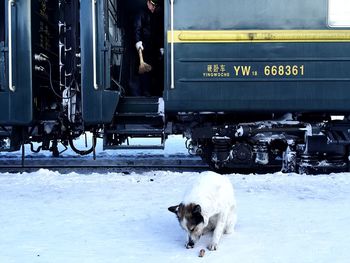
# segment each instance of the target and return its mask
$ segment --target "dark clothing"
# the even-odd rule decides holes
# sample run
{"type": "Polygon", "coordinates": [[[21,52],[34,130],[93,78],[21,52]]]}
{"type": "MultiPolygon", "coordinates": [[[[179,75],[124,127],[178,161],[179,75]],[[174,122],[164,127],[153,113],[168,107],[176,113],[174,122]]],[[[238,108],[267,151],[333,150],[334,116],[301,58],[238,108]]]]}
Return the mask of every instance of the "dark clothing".
{"type": "MultiPolygon", "coordinates": [[[[159,96],[159,86],[158,82],[159,78],[158,76],[159,72],[160,58],[160,49],[163,45],[163,34],[159,34],[159,27],[164,23],[159,19],[160,17],[158,13],[152,13],[148,8],[146,4],[145,7],[139,11],[135,17],[133,25],[134,29],[134,43],[141,41],[144,49],[142,52],[143,54],[144,61],[148,64],[152,66],[152,71],[142,74],[138,74],[135,80],[131,86],[131,91],[132,95],[137,96],[159,96]]],[[[139,60],[138,61],[136,70],[138,70],[139,60]]],[[[135,53],[137,53],[136,48],[135,49],[135,53]]],[[[138,53],[137,56],[138,59],[138,53]]]]}
{"type": "Polygon", "coordinates": [[[152,32],[151,34],[151,18],[152,14],[148,8],[144,7],[145,8],[141,9],[135,17],[134,23],[135,41],[135,42],[142,41],[143,41],[146,47],[149,43],[150,44],[152,32]]]}
{"type": "Polygon", "coordinates": [[[138,12],[135,18],[134,23],[135,40],[135,44],[140,41],[142,41],[144,49],[143,54],[145,62],[151,64],[150,58],[151,60],[154,56],[152,55],[160,48],[157,44],[157,37],[156,32],[157,34],[156,25],[156,15],[151,13],[151,12],[146,6],[138,12]]]}

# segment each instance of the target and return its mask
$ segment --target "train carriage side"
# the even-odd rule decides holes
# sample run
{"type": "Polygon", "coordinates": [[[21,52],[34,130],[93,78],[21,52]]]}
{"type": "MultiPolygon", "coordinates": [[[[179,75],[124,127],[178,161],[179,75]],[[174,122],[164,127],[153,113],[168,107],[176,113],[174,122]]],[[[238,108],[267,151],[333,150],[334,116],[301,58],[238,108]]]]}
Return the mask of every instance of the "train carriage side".
{"type": "Polygon", "coordinates": [[[195,1],[178,0],[172,5],[167,5],[168,23],[167,27],[168,57],[169,64],[167,70],[166,111],[171,112],[183,112],[220,111],[245,113],[270,112],[349,112],[350,106],[348,102],[350,98],[350,31],[345,27],[331,27],[333,16],[332,5],[338,7],[346,1],[329,0],[308,0],[282,1],[278,0],[262,1],[223,0],[219,1],[205,0],[199,4],[195,1]]]}
{"type": "Polygon", "coordinates": [[[1,72],[0,77],[0,103],[1,107],[0,114],[0,125],[10,124],[17,125],[27,124],[31,122],[33,117],[32,102],[32,94],[31,67],[32,59],[30,55],[32,48],[30,41],[31,35],[30,29],[31,23],[30,5],[30,1],[21,1],[17,3],[14,1],[1,1],[0,6],[0,68],[1,72]]]}
{"type": "Polygon", "coordinates": [[[288,172],[313,173],[348,170],[348,162],[350,139],[348,118],[350,110],[350,4],[344,0],[296,0],[292,1],[270,0],[257,1],[253,0],[215,0],[189,1],[178,0],[172,1],[166,6],[167,56],[164,99],[166,112],[174,132],[182,132],[189,140],[188,147],[190,152],[199,155],[216,170],[223,172],[241,169],[246,169],[257,172],[261,169],[283,170],[288,172]],[[340,114],[346,117],[341,121],[331,121],[331,115],[340,114]]]}
{"type": "MultiPolygon", "coordinates": [[[[23,144],[37,142],[41,145],[36,149],[31,146],[31,151],[50,150],[55,157],[59,154],[57,144],[61,143],[65,147],[86,130],[97,130],[100,125],[111,122],[119,99],[119,91],[112,88],[110,68],[116,64],[111,62],[115,55],[111,50],[113,42],[108,31],[110,26],[112,31],[118,31],[117,24],[110,22],[116,15],[117,0],[109,1],[47,1],[37,0],[19,1],[7,0],[0,2],[0,151],[14,151],[19,149],[23,144]],[[85,18],[80,20],[80,16],[85,18]]],[[[118,49],[117,44],[112,47],[118,49]]]]}

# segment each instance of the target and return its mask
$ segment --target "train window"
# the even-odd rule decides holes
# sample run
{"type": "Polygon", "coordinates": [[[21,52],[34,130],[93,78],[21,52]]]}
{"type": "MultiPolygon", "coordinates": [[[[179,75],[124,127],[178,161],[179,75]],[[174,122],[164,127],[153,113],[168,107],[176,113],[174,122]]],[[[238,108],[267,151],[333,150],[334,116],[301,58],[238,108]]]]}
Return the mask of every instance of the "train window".
{"type": "Polygon", "coordinates": [[[329,0],[328,13],[328,22],[329,26],[334,27],[350,27],[350,4],[349,0],[329,0]]]}

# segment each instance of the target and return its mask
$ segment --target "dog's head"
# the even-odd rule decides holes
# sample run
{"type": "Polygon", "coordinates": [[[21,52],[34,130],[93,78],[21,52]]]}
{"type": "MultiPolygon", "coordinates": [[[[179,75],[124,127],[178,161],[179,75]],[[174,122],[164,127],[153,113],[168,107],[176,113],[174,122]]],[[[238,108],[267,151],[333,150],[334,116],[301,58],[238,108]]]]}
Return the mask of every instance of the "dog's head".
{"type": "Polygon", "coordinates": [[[182,203],[178,205],[169,207],[168,210],[171,212],[175,213],[182,228],[187,231],[188,235],[188,241],[186,245],[187,248],[193,248],[195,244],[199,239],[203,233],[204,225],[204,219],[202,215],[202,210],[200,205],[193,203],[186,205],[182,203]]]}

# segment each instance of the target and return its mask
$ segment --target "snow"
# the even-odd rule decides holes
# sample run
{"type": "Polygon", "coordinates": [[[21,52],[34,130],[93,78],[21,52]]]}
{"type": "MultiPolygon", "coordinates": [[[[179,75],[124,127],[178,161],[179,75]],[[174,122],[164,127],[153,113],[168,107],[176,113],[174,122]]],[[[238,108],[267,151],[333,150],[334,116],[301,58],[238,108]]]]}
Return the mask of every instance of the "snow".
{"type": "MultiPolygon", "coordinates": [[[[235,233],[223,236],[218,251],[207,251],[202,259],[198,257],[200,249],[205,248],[209,241],[211,235],[203,236],[193,249],[185,249],[186,234],[180,227],[176,218],[167,208],[180,202],[186,189],[200,174],[193,172],[182,172],[154,171],[128,174],[118,173],[96,174],[98,173],[80,174],[75,173],[61,174],[57,172],[43,169],[32,173],[0,173],[0,263],[41,263],[77,263],[140,262],[144,263],[177,262],[200,262],[281,263],[348,262],[350,238],[350,173],[343,173],[313,176],[281,173],[257,175],[232,174],[227,176],[234,186],[238,208],[238,222],[235,233]]],[[[172,137],[166,145],[165,155],[176,153],[186,153],[182,137],[172,137]]],[[[120,154],[109,151],[98,155],[110,156],[120,154]]],[[[147,151],[130,153],[148,155],[147,151]]],[[[73,154],[65,151],[65,155],[73,154]]]]}
{"type": "Polygon", "coordinates": [[[168,206],[178,204],[187,185],[198,176],[198,173],[156,171],[126,175],[118,173],[84,175],[73,173],[64,175],[43,169],[33,173],[12,174],[4,173],[0,174],[0,222],[1,227],[0,244],[0,262],[8,263],[17,262],[87,262],[153,262],[269,262],[346,262],[350,255],[349,249],[350,239],[350,173],[314,176],[279,173],[260,175],[243,175],[237,174],[227,175],[235,188],[238,210],[238,223],[235,233],[224,236],[217,251],[212,252],[207,250],[203,258],[198,257],[199,250],[205,247],[210,237],[203,236],[194,249],[186,249],[184,245],[186,240],[185,232],[181,229],[174,215],[167,210],[168,206]]]}
{"type": "Polygon", "coordinates": [[[328,16],[329,24],[330,26],[339,27],[349,27],[350,23],[349,14],[350,16],[350,5],[348,0],[329,0],[329,12],[328,16]]]}

